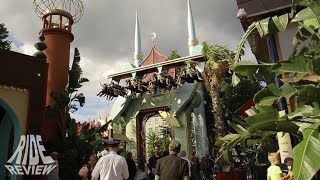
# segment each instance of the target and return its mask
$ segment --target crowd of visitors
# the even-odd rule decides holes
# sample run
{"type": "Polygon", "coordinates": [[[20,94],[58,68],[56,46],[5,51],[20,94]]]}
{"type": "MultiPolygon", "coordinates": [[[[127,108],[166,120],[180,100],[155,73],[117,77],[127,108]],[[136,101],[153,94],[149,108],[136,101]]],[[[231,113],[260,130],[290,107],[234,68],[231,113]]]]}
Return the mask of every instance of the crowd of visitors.
{"type": "MultiPolygon", "coordinates": [[[[208,154],[200,160],[194,151],[187,159],[187,152],[181,149],[181,144],[176,140],[171,140],[168,150],[161,152],[159,147],[155,147],[155,153],[149,159],[147,163],[141,158],[136,162],[133,160],[131,152],[126,153],[125,157],[118,154],[119,148],[118,149],[119,142],[113,141],[107,141],[107,151],[99,158],[95,155],[91,155],[87,164],[84,165],[79,171],[79,179],[84,180],[121,180],[125,179],[130,180],[180,180],[214,180],[214,173],[220,171],[224,168],[219,161],[215,162],[208,154]]],[[[267,180],[292,180],[293,176],[292,171],[293,159],[289,157],[284,159],[284,164],[280,164],[280,160],[279,153],[269,153],[268,158],[271,164],[267,171],[267,180]]],[[[57,152],[53,152],[50,156],[54,159],[54,163],[58,166],[45,178],[48,180],[59,180],[59,168],[58,159],[59,155],[57,152]]]]}

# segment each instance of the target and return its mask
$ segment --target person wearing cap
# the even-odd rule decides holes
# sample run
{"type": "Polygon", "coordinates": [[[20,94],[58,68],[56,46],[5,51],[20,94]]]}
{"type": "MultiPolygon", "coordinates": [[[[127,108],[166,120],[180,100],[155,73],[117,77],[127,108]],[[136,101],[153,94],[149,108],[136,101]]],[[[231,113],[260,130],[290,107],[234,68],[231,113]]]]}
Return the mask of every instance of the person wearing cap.
{"type": "Polygon", "coordinates": [[[125,158],[117,154],[119,142],[115,141],[107,140],[107,146],[109,153],[99,159],[95,167],[92,172],[92,180],[97,180],[100,176],[100,180],[119,180],[128,179],[129,175],[128,166],[125,158]]]}

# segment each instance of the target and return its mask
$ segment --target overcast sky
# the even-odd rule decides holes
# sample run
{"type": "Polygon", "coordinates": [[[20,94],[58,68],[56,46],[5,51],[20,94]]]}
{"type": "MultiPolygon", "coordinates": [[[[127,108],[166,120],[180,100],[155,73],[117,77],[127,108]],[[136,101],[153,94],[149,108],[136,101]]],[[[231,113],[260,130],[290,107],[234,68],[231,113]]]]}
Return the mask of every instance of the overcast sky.
{"type": "MultiPolygon", "coordinates": [[[[81,55],[81,65],[83,72],[83,77],[87,77],[90,81],[79,90],[84,93],[86,97],[86,105],[71,116],[82,122],[88,118],[97,119],[99,115],[104,118],[110,111],[112,103],[102,98],[95,96],[101,89],[99,82],[105,82],[108,74],[119,71],[122,63],[128,61],[133,63],[134,39],[135,13],[138,10],[142,43],[142,49],[145,58],[151,47],[151,33],[156,32],[157,36],[155,40],[155,45],[159,52],[168,56],[172,50],[176,50],[183,56],[188,55],[187,36],[187,0],[88,0],[83,2],[85,10],[84,15],[80,21],[73,26],[73,32],[75,39],[72,43],[71,51],[77,46],[81,55]]],[[[196,31],[199,42],[205,41],[228,46],[231,50],[235,49],[244,32],[236,16],[237,8],[235,0],[191,0],[191,4],[196,27],[196,31]]],[[[0,0],[0,22],[5,24],[10,33],[10,39],[14,42],[12,50],[30,55],[36,51],[32,44],[38,41],[38,33],[41,29],[42,25],[41,21],[37,16],[33,9],[33,0],[0,0]]],[[[250,54],[248,57],[253,58],[250,54]]]]}

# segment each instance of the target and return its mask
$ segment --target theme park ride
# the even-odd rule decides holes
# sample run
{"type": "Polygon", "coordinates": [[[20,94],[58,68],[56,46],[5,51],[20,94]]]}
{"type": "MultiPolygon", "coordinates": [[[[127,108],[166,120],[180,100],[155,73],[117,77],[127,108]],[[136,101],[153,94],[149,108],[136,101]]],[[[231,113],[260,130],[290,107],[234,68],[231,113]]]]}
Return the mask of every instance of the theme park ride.
{"type": "Polygon", "coordinates": [[[189,51],[189,56],[174,59],[170,59],[158,52],[153,42],[148,56],[144,59],[141,50],[140,30],[138,16],[136,14],[135,36],[134,40],[135,48],[133,64],[129,63],[123,65],[124,71],[109,75],[106,83],[102,84],[102,89],[97,95],[101,97],[106,97],[107,100],[111,100],[115,97],[117,97],[109,115],[108,119],[116,122],[121,116],[127,122],[126,135],[134,144],[129,150],[139,158],[145,159],[146,155],[146,135],[145,131],[147,121],[153,117],[160,116],[171,126],[171,137],[179,140],[182,144],[182,148],[190,154],[194,151],[202,157],[209,152],[205,117],[204,96],[204,88],[200,73],[203,72],[205,60],[202,49],[202,45],[198,45],[196,37],[194,22],[190,4],[188,0],[188,31],[189,37],[188,41],[189,51]]]}

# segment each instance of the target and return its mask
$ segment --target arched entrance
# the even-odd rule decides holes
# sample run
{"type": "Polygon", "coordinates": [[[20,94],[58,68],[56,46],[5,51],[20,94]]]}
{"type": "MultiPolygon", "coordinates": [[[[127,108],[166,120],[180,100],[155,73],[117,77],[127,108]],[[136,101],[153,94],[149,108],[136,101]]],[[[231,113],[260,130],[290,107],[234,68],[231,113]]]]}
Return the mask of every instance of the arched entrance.
{"type": "Polygon", "coordinates": [[[0,175],[0,180],[5,180],[9,179],[14,180],[16,179],[16,175],[12,175],[8,173],[8,172],[4,166],[18,145],[20,138],[20,125],[16,114],[15,113],[7,103],[0,98],[0,153],[0,171],[1,177],[0,175]]]}
{"type": "Polygon", "coordinates": [[[140,110],[136,117],[136,131],[137,149],[137,158],[140,159],[140,158],[146,161],[145,156],[146,158],[146,154],[145,133],[145,129],[146,123],[150,117],[159,114],[159,111],[169,111],[170,109],[169,107],[165,106],[163,107],[154,108],[148,109],[140,110]]]}

